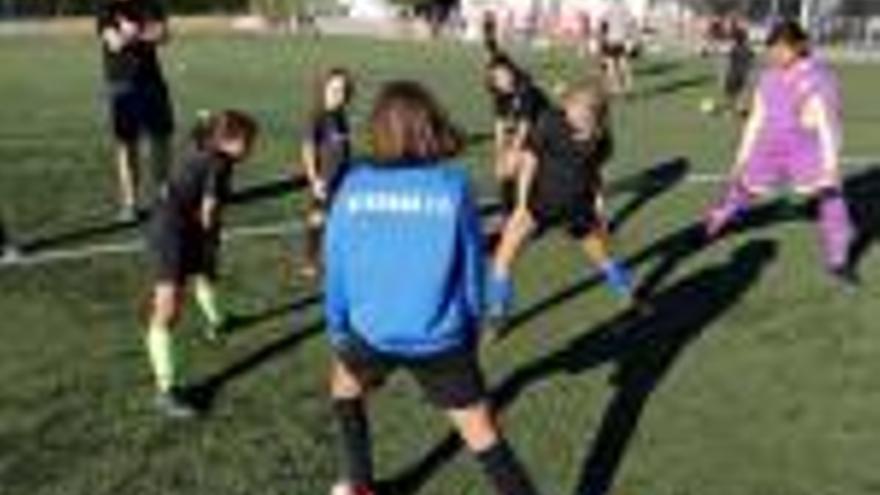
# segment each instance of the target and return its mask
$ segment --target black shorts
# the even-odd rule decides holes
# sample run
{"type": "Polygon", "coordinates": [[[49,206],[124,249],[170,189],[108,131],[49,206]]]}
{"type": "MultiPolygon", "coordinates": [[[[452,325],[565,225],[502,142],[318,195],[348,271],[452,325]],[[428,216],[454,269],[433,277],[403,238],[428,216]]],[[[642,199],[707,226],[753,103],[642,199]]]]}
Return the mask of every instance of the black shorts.
{"type": "Polygon", "coordinates": [[[477,361],[477,349],[461,349],[426,358],[403,358],[382,353],[361,340],[352,339],[343,346],[335,350],[337,358],[364,383],[373,387],[380,386],[392,372],[401,368],[413,376],[428,400],[435,406],[444,410],[459,409],[475,405],[487,398],[486,389],[484,380],[477,361]]]}
{"type": "Polygon", "coordinates": [[[628,53],[625,44],[621,43],[605,43],[602,47],[602,53],[604,57],[609,58],[618,59],[626,57],[628,53]]]}
{"type": "Polygon", "coordinates": [[[546,196],[536,195],[529,199],[528,204],[529,211],[536,224],[536,235],[539,236],[556,227],[565,227],[567,233],[572,237],[579,240],[586,237],[600,228],[602,224],[602,219],[596,210],[595,201],[586,194],[575,197],[546,196]]]}
{"type": "Polygon", "coordinates": [[[150,245],[156,280],[162,282],[170,282],[183,285],[190,276],[200,275],[214,280],[217,276],[217,263],[220,245],[219,235],[213,234],[209,235],[190,229],[171,228],[159,221],[153,225],[150,237],[150,245]]]}
{"type": "Polygon", "coordinates": [[[167,138],[173,134],[175,125],[173,111],[167,86],[161,81],[145,83],[110,83],[110,109],[113,131],[116,138],[121,141],[130,142],[137,140],[144,134],[156,138],[167,138]]]}
{"type": "Polygon", "coordinates": [[[741,97],[747,88],[748,82],[748,78],[744,75],[734,72],[729,72],[724,76],[723,89],[725,96],[729,99],[735,99],[741,97]]]}

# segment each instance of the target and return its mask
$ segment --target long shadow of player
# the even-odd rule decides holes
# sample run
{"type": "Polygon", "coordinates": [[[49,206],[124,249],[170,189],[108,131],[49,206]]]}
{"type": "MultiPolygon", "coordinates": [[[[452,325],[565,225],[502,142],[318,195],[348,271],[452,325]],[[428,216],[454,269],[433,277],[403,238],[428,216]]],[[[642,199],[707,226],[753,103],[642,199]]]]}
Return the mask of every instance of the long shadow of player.
{"type": "MultiPolygon", "coordinates": [[[[848,203],[857,233],[851,254],[854,267],[858,266],[872,246],[880,236],[880,169],[873,168],[847,178],[844,185],[848,203]]],[[[654,258],[659,259],[641,280],[640,290],[647,298],[686,260],[712,244],[707,238],[702,224],[696,223],[672,236],[666,238],[644,250],[629,260],[633,263],[641,263],[654,258]]],[[[750,210],[741,221],[733,225],[729,233],[724,238],[785,223],[811,221],[816,218],[816,201],[779,199],[758,206],[750,210]]]]}
{"type": "Polygon", "coordinates": [[[686,77],[682,77],[674,80],[665,82],[650,88],[648,88],[636,95],[639,99],[649,99],[676,93],[690,89],[704,86],[715,80],[714,76],[709,74],[700,74],[686,77]]]}
{"type": "MultiPolygon", "coordinates": [[[[748,243],[734,252],[729,261],[707,268],[675,285],[655,299],[655,314],[623,331],[629,333],[622,339],[631,341],[616,357],[617,367],[614,380],[617,389],[605,411],[599,430],[585,459],[575,492],[576,495],[603,495],[609,493],[619,467],[649,399],[682,354],[715,321],[738,303],[776,257],[777,247],[772,241],[761,240],[748,243]]],[[[572,346],[560,361],[568,372],[578,372],[591,365],[590,361],[579,356],[585,347],[572,346]]]]}
{"type": "MultiPolygon", "coordinates": [[[[97,238],[132,230],[142,225],[149,219],[150,211],[145,210],[139,219],[129,220],[114,220],[108,221],[93,219],[86,219],[83,223],[94,223],[83,227],[78,227],[68,230],[24,240],[19,247],[25,254],[43,250],[52,249],[97,238]]],[[[303,190],[306,186],[305,176],[298,175],[293,177],[285,177],[274,180],[244,186],[232,193],[230,200],[231,204],[244,204],[260,200],[287,195],[293,192],[303,190]]]]}
{"type": "Polygon", "coordinates": [[[640,210],[658,197],[667,192],[680,183],[686,176],[690,168],[690,161],[684,157],[675,157],[668,160],[660,162],[647,170],[633,176],[613,181],[607,185],[607,194],[612,197],[625,193],[633,193],[625,204],[617,209],[609,222],[611,231],[616,232],[640,210]]]}
{"type": "Polygon", "coordinates": [[[872,168],[847,180],[845,184],[846,194],[854,222],[858,233],[851,254],[854,267],[860,265],[864,258],[880,236],[880,164],[874,164],[872,168]]]}
{"type": "MultiPolygon", "coordinates": [[[[501,382],[494,390],[493,397],[498,411],[504,410],[535,384],[561,373],[578,374],[611,361],[618,365],[613,380],[617,390],[603,416],[601,426],[583,463],[576,490],[576,495],[603,495],[608,492],[644,409],[653,392],[687,347],[719,318],[738,303],[776,257],[776,244],[770,241],[760,240],[751,242],[736,250],[727,261],[704,269],[684,279],[665,291],[656,298],[654,311],[648,316],[639,316],[628,312],[617,316],[575,339],[564,348],[518,369],[501,382]]],[[[439,468],[459,452],[462,446],[456,435],[449,434],[423,457],[383,484],[383,494],[404,495],[416,493],[439,468]]]]}
{"type": "MultiPolygon", "coordinates": [[[[275,359],[290,352],[322,332],[324,325],[323,319],[318,318],[317,320],[286,333],[262,346],[255,351],[234,361],[222,369],[202,379],[191,387],[189,393],[196,406],[203,411],[209,411],[224,388],[234,380],[275,359]]],[[[235,318],[235,333],[245,330],[246,328],[302,311],[313,305],[320,303],[323,298],[319,293],[307,295],[290,303],[286,303],[260,312],[235,318]]]]}
{"type": "Polygon", "coordinates": [[[634,72],[636,76],[645,77],[654,77],[666,75],[682,67],[682,63],[673,61],[660,61],[644,65],[639,66],[635,68],[634,72]]]}

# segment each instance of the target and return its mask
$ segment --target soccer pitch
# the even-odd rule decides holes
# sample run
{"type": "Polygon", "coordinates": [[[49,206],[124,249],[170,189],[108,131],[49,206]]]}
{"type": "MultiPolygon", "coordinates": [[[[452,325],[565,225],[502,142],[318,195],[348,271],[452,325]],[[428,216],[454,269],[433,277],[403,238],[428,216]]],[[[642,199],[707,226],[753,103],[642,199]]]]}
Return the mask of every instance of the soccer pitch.
{"type": "MultiPolygon", "coordinates": [[[[491,123],[477,48],[453,44],[397,43],[368,40],[182,36],[166,52],[165,64],[183,130],[199,108],[240,107],[257,115],[264,130],[257,154],[236,179],[244,198],[229,211],[232,228],[265,228],[280,235],[242,235],[226,245],[222,283],[231,309],[247,321],[221,348],[200,341],[197,315],[187,315],[180,329],[186,338],[188,372],[212,402],[211,414],[198,422],[174,423],[157,416],[150,407],[151,384],[140,338],[148,274],[143,252],[100,253],[100,246],[132,245],[139,232],[112,226],[114,185],[102,103],[98,49],[92,38],[0,38],[0,208],[16,235],[39,256],[62,250],[89,255],[35,265],[0,267],[0,494],[88,494],[325,494],[336,472],[336,452],[325,382],[329,353],[323,338],[317,289],[295,277],[300,242],[291,233],[301,217],[297,195],[282,188],[318,67],[349,65],[359,76],[355,121],[363,119],[379,82],[393,77],[419,78],[433,87],[471,138],[466,160],[485,195],[491,194],[488,159],[491,123]]],[[[746,228],[699,252],[688,249],[693,224],[719,189],[713,178],[725,171],[733,155],[736,128],[730,119],[701,115],[698,101],[715,92],[714,66],[706,61],[651,58],[638,63],[638,95],[614,109],[618,151],[608,171],[613,186],[610,208],[618,225],[616,246],[641,278],[655,283],[656,314],[646,320],[623,314],[567,239],[554,234],[532,248],[516,267],[520,297],[510,337],[483,350],[484,365],[512,442],[546,494],[599,494],[613,482],[610,493],[665,495],[866,495],[880,493],[880,347],[878,291],[880,260],[871,247],[880,210],[880,113],[875,98],[880,66],[842,65],[847,133],[845,170],[857,218],[866,235],[859,266],[866,285],[858,294],[843,293],[822,274],[813,226],[804,220],[799,203],[783,199],[759,209],[746,228]]],[[[412,381],[398,376],[372,402],[377,466],[391,493],[451,495],[489,493],[475,465],[454,440],[443,417],[423,403],[412,381]]],[[[548,84],[584,71],[577,58],[553,51],[517,54],[548,84]]]]}

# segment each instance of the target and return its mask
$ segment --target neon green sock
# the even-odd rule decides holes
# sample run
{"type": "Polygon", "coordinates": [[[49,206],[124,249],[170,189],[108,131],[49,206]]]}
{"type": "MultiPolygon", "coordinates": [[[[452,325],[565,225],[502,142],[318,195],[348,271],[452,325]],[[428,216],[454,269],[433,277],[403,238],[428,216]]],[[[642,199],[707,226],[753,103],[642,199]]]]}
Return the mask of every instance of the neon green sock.
{"type": "Polygon", "coordinates": [[[223,313],[221,310],[218,295],[213,283],[205,277],[197,277],[195,281],[195,294],[196,300],[202,312],[210,325],[217,326],[222,325],[224,318],[223,313]]]}
{"type": "Polygon", "coordinates": [[[146,344],[151,365],[158,390],[162,392],[167,392],[177,385],[178,373],[178,368],[177,357],[175,352],[173,339],[170,329],[165,325],[155,323],[150,326],[146,338],[146,344]]]}

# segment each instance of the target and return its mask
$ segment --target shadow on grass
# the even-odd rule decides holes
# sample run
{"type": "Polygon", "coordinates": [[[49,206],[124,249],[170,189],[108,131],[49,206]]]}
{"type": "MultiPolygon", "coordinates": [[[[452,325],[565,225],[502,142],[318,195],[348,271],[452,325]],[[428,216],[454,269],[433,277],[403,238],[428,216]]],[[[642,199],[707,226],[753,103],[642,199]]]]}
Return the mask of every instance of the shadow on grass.
{"type": "MultiPolygon", "coordinates": [[[[847,200],[857,232],[851,253],[853,266],[857,267],[880,236],[880,169],[872,168],[854,175],[845,180],[845,188],[847,200]]],[[[695,224],[651,246],[631,259],[635,264],[649,258],[659,259],[649,272],[643,276],[639,290],[647,298],[686,260],[708,246],[709,242],[705,237],[702,224],[695,224]]],[[[814,220],[816,215],[815,201],[779,199],[758,205],[750,210],[740,222],[733,224],[727,237],[784,223],[810,221],[814,220]]],[[[821,263],[817,260],[817,267],[821,263]]]]}
{"type": "MultiPolygon", "coordinates": [[[[282,355],[292,351],[309,339],[321,333],[324,326],[322,319],[272,341],[246,356],[235,361],[228,366],[193,385],[190,390],[192,400],[200,410],[209,412],[224,387],[234,380],[252,371],[256,368],[282,355]]],[[[321,302],[321,294],[310,294],[294,301],[253,314],[235,317],[233,322],[232,337],[248,328],[301,311],[321,302]]]]}
{"type": "MultiPolygon", "coordinates": [[[[71,244],[87,241],[91,239],[132,230],[149,222],[150,210],[142,212],[140,219],[128,221],[96,219],[87,219],[84,223],[94,224],[37,238],[20,240],[18,247],[26,254],[43,250],[58,248],[71,244]]],[[[242,204],[287,195],[303,190],[306,186],[306,179],[302,174],[243,187],[233,192],[230,198],[230,204],[242,204]]]]}
{"type": "MultiPolygon", "coordinates": [[[[651,395],[685,349],[715,321],[737,304],[776,256],[776,246],[772,241],[752,241],[736,251],[727,262],[708,267],[688,277],[666,290],[655,299],[654,311],[646,317],[626,312],[602,324],[570,342],[566,347],[516,370],[495,387],[492,396],[498,410],[504,410],[531,387],[560,373],[578,374],[603,364],[613,362],[617,367],[612,379],[617,390],[605,411],[598,434],[594,438],[583,463],[577,486],[577,495],[603,495],[608,493],[643,411],[651,395]]],[[[450,434],[420,459],[383,483],[382,494],[403,495],[416,493],[432,475],[461,450],[461,443],[455,434],[450,434]]]]}
{"type": "Polygon", "coordinates": [[[642,99],[647,99],[664,96],[681,92],[690,89],[704,86],[714,81],[715,77],[709,74],[702,74],[680,78],[662,83],[639,92],[636,96],[642,99]]]}
{"type": "Polygon", "coordinates": [[[682,67],[682,63],[673,61],[659,61],[639,66],[634,69],[634,74],[638,77],[653,77],[666,75],[682,67]]]}
{"type": "Polygon", "coordinates": [[[633,197],[617,210],[609,222],[612,232],[619,230],[624,224],[642,208],[656,198],[672,189],[684,179],[690,168],[690,163],[688,159],[683,157],[676,157],[659,163],[647,170],[633,176],[615,181],[609,184],[607,188],[607,194],[612,197],[622,193],[634,193],[633,197]]]}

